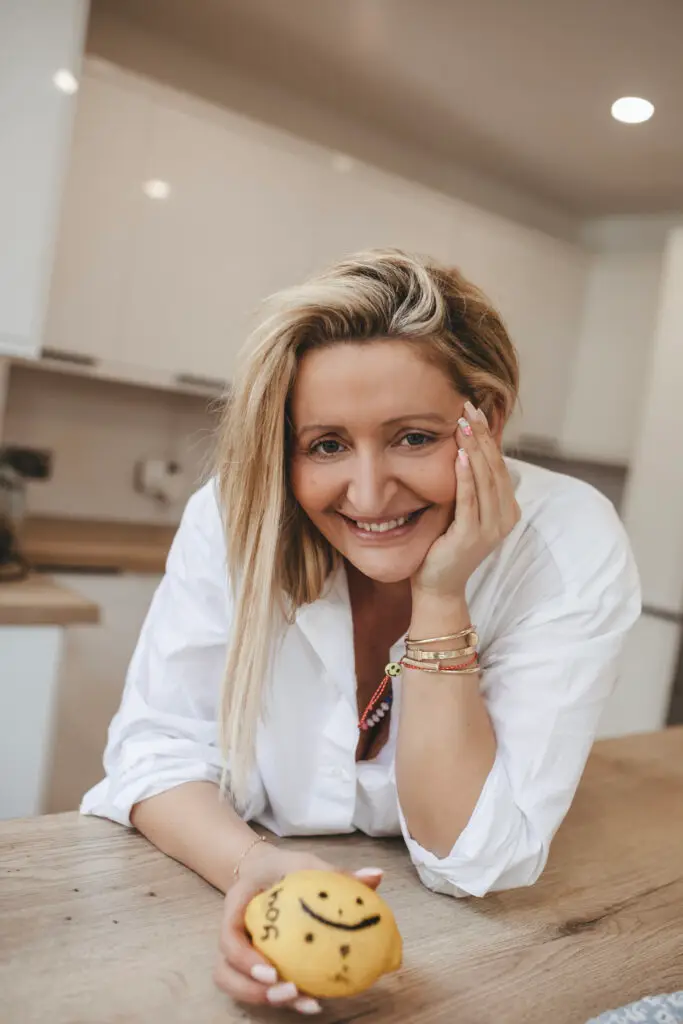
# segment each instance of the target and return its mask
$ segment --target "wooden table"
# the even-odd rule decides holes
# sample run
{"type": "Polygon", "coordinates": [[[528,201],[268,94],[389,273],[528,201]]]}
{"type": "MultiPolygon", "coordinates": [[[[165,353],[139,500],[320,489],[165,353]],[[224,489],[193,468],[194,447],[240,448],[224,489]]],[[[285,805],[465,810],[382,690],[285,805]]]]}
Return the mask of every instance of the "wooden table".
{"type": "MultiPolygon", "coordinates": [[[[555,842],[550,863],[542,880],[531,889],[461,901],[431,894],[419,885],[400,841],[375,841],[356,836],[296,842],[344,866],[381,865],[388,871],[383,892],[393,906],[405,941],[405,967],[356,1000],[328,1004],[320,1021],[418,1022],[425,1024],[583,1024],[590,1016],[648,994],[683,989],[683,730],[598,743],[574,805],[555,842]]],[[[290,1013],[237,1008],[213,988],[211,977],[221,906],[220,896],[195,876],[158,853],[143,838],[106,822],[67,815],[0,823],[0,1021],[7,1024],[229,1024],[234,1021],[295,1019],[290,1013]]]]}

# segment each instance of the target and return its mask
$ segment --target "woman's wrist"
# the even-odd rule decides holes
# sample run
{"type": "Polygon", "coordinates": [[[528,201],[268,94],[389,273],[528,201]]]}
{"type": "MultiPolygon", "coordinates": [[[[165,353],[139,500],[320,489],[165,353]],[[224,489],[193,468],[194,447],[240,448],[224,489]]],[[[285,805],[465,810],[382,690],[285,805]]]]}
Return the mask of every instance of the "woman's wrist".
{"type": "MultiPolygon", "coordinates": [[[[450,635],[464,630],[471,625],[468,606],[464,593],[461,595],[445,597],[429,593],[413,592],[413,603],[409,637],[414,640],[450,635]]],[[[467,638],[463,636],[461,644],[457,640],[454,645],[467,646],[467,638]]],[[[454,642],[449,640],[451,647],[454,642]]]]}

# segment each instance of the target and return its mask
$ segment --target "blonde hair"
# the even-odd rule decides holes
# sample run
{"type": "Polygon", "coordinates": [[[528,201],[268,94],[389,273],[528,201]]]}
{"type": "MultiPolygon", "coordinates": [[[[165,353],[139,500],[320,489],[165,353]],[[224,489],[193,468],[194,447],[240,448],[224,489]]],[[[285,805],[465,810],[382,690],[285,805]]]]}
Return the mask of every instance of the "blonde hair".
{"type": "Polygon", "coordinates": [[[228,562],[235,605],[226,672],[220,707],[220,725],[227,766],[224,780],[237,807],[246,807],[258,721],[264,709],[264,694],[276,642],[298,607],[317,600],[339,557],[296,503],[288,481],[289,400],[300,358],[310,349],[333,344],[393,338],[413,342],[425,358],[438,363],[451,378],[455,389],[491,415],[495,409],[505,422],[514,407],[518,391],[518,365],[515,351],[501,319],[482,293],[456,270],[398,250],[373,250],[347,258],[319,276],[274,296],[264,319],[243,348],[233,390],[224,412],[217,452],[217,472],[226,531],[228,562]]]}

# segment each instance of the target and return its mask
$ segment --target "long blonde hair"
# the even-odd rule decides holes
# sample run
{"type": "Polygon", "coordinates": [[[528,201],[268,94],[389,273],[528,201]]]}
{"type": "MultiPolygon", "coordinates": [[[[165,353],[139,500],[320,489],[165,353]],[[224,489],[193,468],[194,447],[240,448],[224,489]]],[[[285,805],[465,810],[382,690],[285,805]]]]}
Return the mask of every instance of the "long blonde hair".
{"type": "Polygon", "coordinates": [[[217,450],[217,467],[234,604],[230,646],[220,708],[220,722],[227,767],[224,781],[236,806],[246,807],[257,726],[264,707],[265,690],[276,640],[299,606],[317,600],[339,557],[296,503],[288,479],[288,450],[290,438],[288,404],[300,358],[310,349],[333,344],[391,338],[413,342],[424,357],[436,362],[450,375],[455,389],[491,414],[495,409],[506,421],[514,406],[518,391],[518,365],[515,351],[501,319],[482,293],[456,270],[398,250],[373,250],[347,258],[320,275],[269,300],[265,317],[243,348],[233,390],[225,408],[217,450]]]}

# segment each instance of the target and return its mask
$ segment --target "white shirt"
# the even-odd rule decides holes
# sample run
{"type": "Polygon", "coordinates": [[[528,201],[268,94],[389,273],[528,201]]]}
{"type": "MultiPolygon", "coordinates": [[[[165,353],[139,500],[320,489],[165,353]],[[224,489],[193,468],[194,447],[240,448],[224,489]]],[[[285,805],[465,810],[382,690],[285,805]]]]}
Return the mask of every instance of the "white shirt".
{"type": "MultiPolygon", "coordinates": [[[[402,834],[423,884],[436,891],[465,896],[532,884],[544,869],[552,839],[570,805],[595,735],[601,711],[615,683],[622,640],[640,613],[639,581],[625,532],[611,503],[586,483],[513,460],[507,460],[523,516],[511,535],[477,570],[466,587],[470,614],[480,636],[481,686],[498,741],[495,762],[469,822],[447,857],[439,858],[411,838],[399,805],[395,774],[396,737],[401,704],[401,680],[397,680],[389,741],[374,762],[355,763],[358,734],[352,619],[345,570],[335,573],[319,600],[301,608],[286,633],[273,668],[267,710],[257,735],[256,766],[247,816],[282,836],[362,831],[373,836],[402,834]]],[[[107,778],[85,795],[81,810],[128,825],[134,803],[191,780],[219,781],[222,766],[216,717],[232,615],[222,525],[214,486],[211,482],[190,499],[168,558],[166,573],[153,599],[131,663],[120,709],[111,723],[104,761],[107,778]]],[[[394,661],[403,655],[402,641],[390,651],[394,661]]]]}

